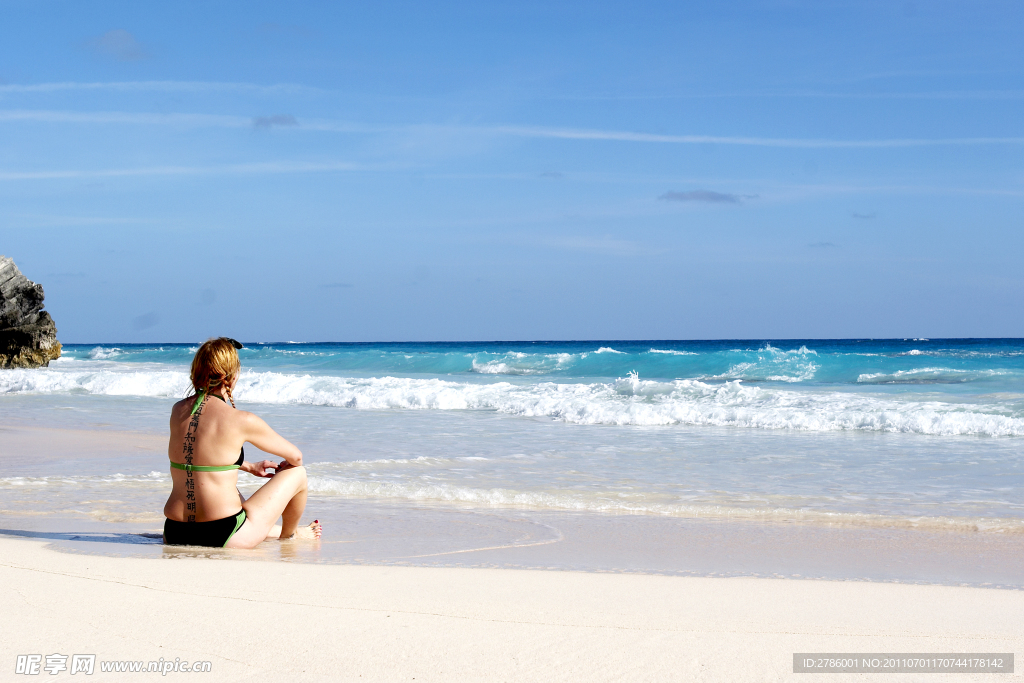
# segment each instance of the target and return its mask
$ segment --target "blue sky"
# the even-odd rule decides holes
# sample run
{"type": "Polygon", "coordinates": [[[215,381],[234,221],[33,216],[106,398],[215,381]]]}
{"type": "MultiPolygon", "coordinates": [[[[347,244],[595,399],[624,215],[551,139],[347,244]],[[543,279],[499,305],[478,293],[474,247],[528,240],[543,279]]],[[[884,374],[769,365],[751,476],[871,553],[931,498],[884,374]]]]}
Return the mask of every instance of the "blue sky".
{"type": "Polygon", "coordinates": [[[43,287],[64,342],[191,341],[222,333],[247,340],[337,340],[625,339],[1023,336],[1024,54],[1024,5],[1018,2],[454,3],[77,3],[0,2],[0,249],[43,287]]]}

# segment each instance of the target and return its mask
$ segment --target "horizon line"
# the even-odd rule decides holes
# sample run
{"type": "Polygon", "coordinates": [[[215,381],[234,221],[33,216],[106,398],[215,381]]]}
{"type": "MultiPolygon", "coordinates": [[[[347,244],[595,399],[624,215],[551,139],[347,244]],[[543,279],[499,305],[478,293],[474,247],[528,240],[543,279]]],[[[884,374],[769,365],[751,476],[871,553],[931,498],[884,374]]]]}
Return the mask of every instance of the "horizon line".
{"type": "MultiPolygon", "coordinates": [[[[673,343],[688,342],[769,342],[776,341],[795,342],[799,341],[822,342],[885,342],[889,341],[908,342],[975,341],[1024,341],[1024,337],[851,337],[847,338],[833,337],[783,337],[709,338],[675,339],[536,339],[454,340],[330,341],[249,341],[242,344],[265,345],[324,344],[358,344],[362,345],[375,344],[520,344],[543,343],[645,343],[669,342],[673,343]]],[[[60,342],[66,346],[96,346],[117,344],[130,345],[195,345],[198,341],[128,342],[60,342]]]]}

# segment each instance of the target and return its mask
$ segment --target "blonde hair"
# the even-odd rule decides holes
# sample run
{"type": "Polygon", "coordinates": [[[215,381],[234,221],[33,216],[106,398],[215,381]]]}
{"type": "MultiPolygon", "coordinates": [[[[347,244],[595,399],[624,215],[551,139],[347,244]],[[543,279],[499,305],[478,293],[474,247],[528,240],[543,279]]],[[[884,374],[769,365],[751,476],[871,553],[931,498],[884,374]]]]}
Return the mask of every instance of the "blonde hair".
{"type": "Polygon", "coordinates": [[[192,362],[190,377],[195,394],[204,389],[208,393],[220,386],[224,386],[233,408],[235,404],[232,396],[230,382],[240,373],[240,361],[232,340],[224,337],[207,339],[198,349],[192,362]]]}

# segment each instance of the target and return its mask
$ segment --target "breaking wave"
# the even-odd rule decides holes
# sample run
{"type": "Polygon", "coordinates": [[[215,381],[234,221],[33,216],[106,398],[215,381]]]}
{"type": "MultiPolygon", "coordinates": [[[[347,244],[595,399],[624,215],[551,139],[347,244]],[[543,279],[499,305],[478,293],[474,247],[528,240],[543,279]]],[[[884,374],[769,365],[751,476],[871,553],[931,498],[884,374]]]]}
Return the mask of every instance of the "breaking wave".
{"type": "Polygon", "coordinates": [[[481,374],[527,375],[547,374],[557,370],[579,357],[574,354],[565,353],[551,354],[535,354],[519,352],[510,352],[503,354],[477,353],[472,361],[472,371],[481,374]]]}
{"type": "Polygon", "coordinates": [[[732,380],[798,382],[812,380],[820,366],[815,360],[817,352],[804,346],[796,350],[784,351],[767,345],[757,352],[757,359],[732,365],[726,372],[706,378],[732,380]]]}
{"type": "Polygon", "coordinates": [[[99,360],[104,360],[116,357],[122,354],[122,349],[116,347],[106,348],[99,346],[91,350],[88,354],[88,359],[99,360]]]}
{"type": "Polygon", "coordinates": [[[1003,375],[1008,373],[994,370],[974,370],[947,368],[920,368],[911,370],[899,371],[888,373],[871,373],[861,374],[858,378],[858,383],[867,384],[953,384],[971,382],[980,379],[1003,375]]]}
{"type": "MultiPolygon", "coordinates": [[[[473,382],[387,376],[364,378],[244,371],[234,394],[238,400],[258,403],[312,405],[364,410],[486,410],[532,418],[549,418],[575,424],[652,426],[695,425],[811,431],[858,431],[1006,437],[1024,435],[1024,411],[1001,402],[975,403],[922,399],[901,395],[751,386],[739,381],[712,382],[697,380],[651,381],[633,377],[606,382],[580,383],[481,381],[473,382]]],[[[71,393],[116,396],[132,395],[171,399],[183,397],[189,381],[184,371],[108,363],[117,366],[93,371],[81,371],[78,364],[38,370],[10,370],[0,373],[0,394],[52,394],[71,393]]],[[[810,355],[783,351],[785,361],[810,355]]],[[[880,377],[865,381],[889,381],[880,377]]]]}

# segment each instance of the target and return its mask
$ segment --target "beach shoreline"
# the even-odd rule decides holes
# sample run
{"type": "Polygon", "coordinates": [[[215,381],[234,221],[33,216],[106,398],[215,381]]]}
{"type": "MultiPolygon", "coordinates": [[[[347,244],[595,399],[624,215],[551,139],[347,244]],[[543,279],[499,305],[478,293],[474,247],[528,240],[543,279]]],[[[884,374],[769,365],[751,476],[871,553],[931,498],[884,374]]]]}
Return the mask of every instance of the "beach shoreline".
{"type": "MultiPolygon", "coordinates": [[[[324,542],[314,547],[265,544],[253,551],[171,548],[141,534],[160,535],[163,521],[161,510],[167,487],[166,475],[153,469],[163,466],[165,439],[160,434],[103,428],[61,429],[9,424],[0,427],[4,447],[0,460],[5,469],[4,505],[0,506],[0,536],[43,539],[65,553],[150,558],[210,556],[234,559],[358,565],[530,569],[704,577],[758,577],[887,582],[1019,589],[1024,587],[1024,534],[728,519],[691,518],[645,514],[630,515],[370,498],[351,498],[311,493],[306,518],[318,517],[325,526],[324,542]],[[103,472],[103,483],[91,484],[73,478],[103,472]]],[[[244,475],[239,484],[247,496],[260,482],[244,475]]]]}
{"type": "MultiPolygon", "coordinates": [[[[431,681],[523,680],[564,681],[668,680],[722,681],[791,679],[794,652],[1019,652],[1024,646],[1024,594],[1020,592],[959,587],[742,578],[702,578],[570,572],[222,561],[194,558],[164,561],[55,553],[38,540],[0,538],[0,589],[12,629],[2,647],[10,666],[17,654],[96,654],[98,660],[155,660],[210,661],[217,680],[410,680],[431,681]]],[[[928,680],[990,680],[987,674],[932,674],[928,680]]],[[[819,675],[813,680],[846,680],[842,674],[819,675]]]]}

